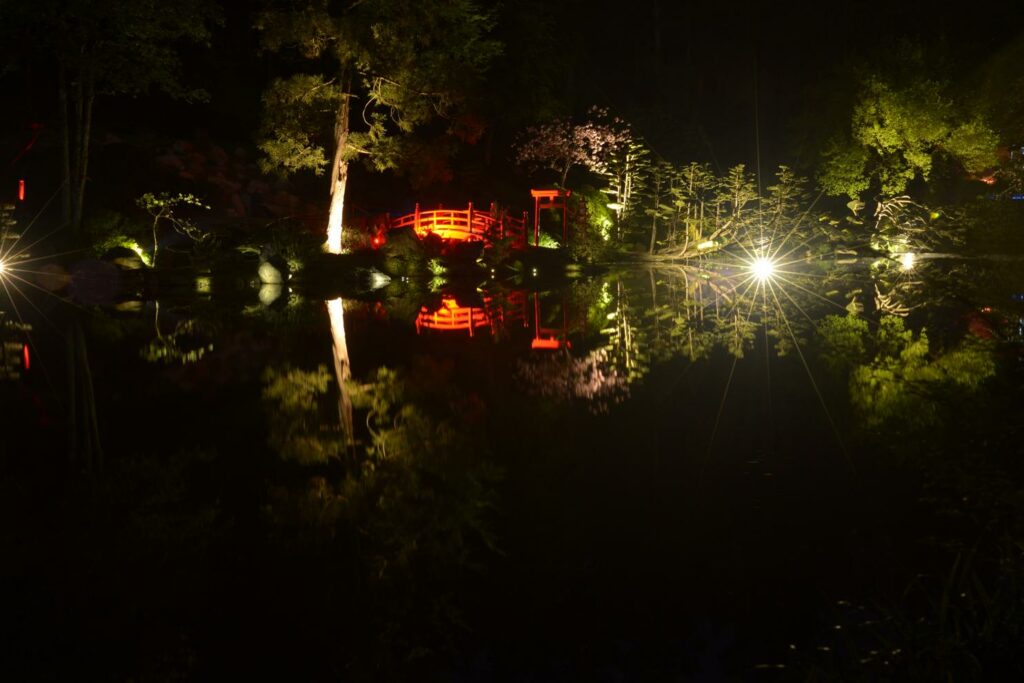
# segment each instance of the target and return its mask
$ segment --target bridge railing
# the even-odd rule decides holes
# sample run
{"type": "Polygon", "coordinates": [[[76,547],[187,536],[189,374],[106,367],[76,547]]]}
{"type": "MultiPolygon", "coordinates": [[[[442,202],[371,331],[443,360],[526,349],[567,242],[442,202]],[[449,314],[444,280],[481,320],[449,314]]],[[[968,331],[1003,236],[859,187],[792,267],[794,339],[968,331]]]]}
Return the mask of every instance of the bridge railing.
{"type": "Polygon", "coordinates": [[[475,210],[471,202],[466,209],[440,209],[423,211],[417,206],[414,212],[389,221],[390,230],[410,227],[421,237],[432,233],[443,239],[458,241],[479,241],[490,242],[505,238],[511,238],[514,247],[523,248],[526,244],[526,215],[521,219],[512,218],[506,214],[494,215],[490,212],[475,210]]]}

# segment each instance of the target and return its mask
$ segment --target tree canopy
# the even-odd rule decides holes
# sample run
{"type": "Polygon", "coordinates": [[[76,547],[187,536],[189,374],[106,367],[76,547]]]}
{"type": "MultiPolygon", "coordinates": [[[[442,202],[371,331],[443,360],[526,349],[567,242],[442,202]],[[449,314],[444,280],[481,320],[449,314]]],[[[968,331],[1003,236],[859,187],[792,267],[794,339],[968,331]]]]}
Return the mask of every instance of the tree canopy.
{"type": "Polygon", "coordinates": [[[341,4],[320,0],[285,0],[273,3],[257,17],[256,28],[261,32],[263,47],[274,52],[289,51],[301,59],[294,73],[274,80],[264,95],[265,114],[264,129],[260,146],[265,155],[263,167],[288,173],[305,169],[321,175],[330,165],[332,202],[327,244],[332,251],[340,250],[341,221],[348,162],[363,155],[377,171],[395,167],[407,149],[404,136],[436,117],[449,115],[501,46],[487,36],[493,24],[491,13],[471,0],[364,0],[341,4]],[[355,99],[362,125],[354,128],[350,125],[350,105],[355,99]],[[333,152],[333,164],[329,164],[328,152],[333,152]]]}
{"type": "Polygon", "coordinates": [[[981,116],[967,111],[945,95],[943,85],[933,80],[922,80],[900,89],[876,77],[867,79],[853,109],[849,132],[834,139],[826,151],[819,179],[823,189],[830,195],[847,195],[855,199],[872,187],[886,197],[903,193],[911,182],[918,178],[928,180],[940,159],[953,162],[972,174],[996,165],[997,136],[981,116]]]}

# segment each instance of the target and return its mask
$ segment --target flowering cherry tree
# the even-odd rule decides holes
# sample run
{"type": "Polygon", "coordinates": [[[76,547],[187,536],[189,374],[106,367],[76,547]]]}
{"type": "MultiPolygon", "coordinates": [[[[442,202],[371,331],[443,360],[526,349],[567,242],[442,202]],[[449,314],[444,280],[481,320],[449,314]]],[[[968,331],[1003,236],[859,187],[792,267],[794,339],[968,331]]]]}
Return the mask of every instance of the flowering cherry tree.
{"type": "Polygon", "coordinates": [[[607,174],[609,160],[615,153],[625,148],[633,139],[629,124],[617,117],[610,117],[606,109],[592,107],[588,112],[588,120],[578,125],[566,118],[559,118],[549,123],[527,128],[515,146],[515,159],[518,164],[535,169],[552,170],[559,174],[560,184],[564,187],[569,171],[578,165],[600,174],[607,174]]]}

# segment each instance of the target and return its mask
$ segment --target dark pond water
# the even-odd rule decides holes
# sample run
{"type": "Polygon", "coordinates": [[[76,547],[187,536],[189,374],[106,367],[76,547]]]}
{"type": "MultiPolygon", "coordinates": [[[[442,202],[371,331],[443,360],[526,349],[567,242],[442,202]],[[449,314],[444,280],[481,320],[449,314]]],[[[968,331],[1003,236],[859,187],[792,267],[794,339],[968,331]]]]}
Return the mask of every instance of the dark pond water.
{"type": "Polygon", "coordinates": [[[394,680],[669,680],[774,679],[818,669],[886,672],[913,665],[899,650],[899,601],[919,577],[945,577],[962,548],[976,548],[1013,527],[972,497],[1003,501],[1020,445],[1024,287],[1018,260],[920,258],[915,261],[792,262],[759,280],[740,263],[719,262],[655,269],[643,267],[555,282],[528,273],[517,281],[428,286],[396,281],[356,298],[325,302],[271,289],[223,298],[200,280],[194,292],[118,304],[84,283],[66,300],[28,290],[18,309],[29,329],[6,307],[3,451],[3,666],[50,678],[78,676],[139,680],[236,676],[394,680]]]}

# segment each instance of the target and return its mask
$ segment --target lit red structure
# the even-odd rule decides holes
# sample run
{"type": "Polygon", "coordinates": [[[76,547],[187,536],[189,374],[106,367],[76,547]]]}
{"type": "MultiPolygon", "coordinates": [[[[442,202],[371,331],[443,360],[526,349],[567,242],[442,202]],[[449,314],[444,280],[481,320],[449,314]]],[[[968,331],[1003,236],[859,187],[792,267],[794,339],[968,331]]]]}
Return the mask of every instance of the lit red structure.
{"type": "Polygon", "coordinates": [[[432,311],[425,306],[421,308],[416,320],[417,335],[427,330],[446,332],[457,331],[465,331],[472,337],[477,328],[486,328],[493,334],[510,322],[520,320],[526,327],[526,302],[525,293],[513,292],[504,297],[501,302],[492,297],[484,297],[483,306],[462,306],[453,295],[443,295],[440,308],[432,311]]]}
{"type": "Polygon", "coordinates": [[[470,202],[465,209],[446,209],[422,210],[417,203],[414,212],[394,219],[388,217],[385,223],[371,241],[374,248],[381,246],[386,240],[387,231],[411,227],[417,235],[422,238],[432,234],[444,240],[459,242],[466,241],[482,241],[487,245],[492,242],[503,239],[511,239],[513,248],[526,248],[526,233],[527,213],[523,213],[521,218],[514,218],[506,212],[499,212],[493,203],[488,211],[480,211],[470,202]]]}
{"type": "Polygon", "coordinates": [[[567,311],[564,301],[562,307],[562,328],[541,328],[540,297],[535,292],[533,296],[534,304],[534,338],[531,342],[531,349],[538,350],[555,350],[563,347],[571,349],[571,342],[567,339],[568,329],[567,311]]]}
{"type": "Polygon", "coordinates": [[[461,306],[453,296],[443,296],[440,309],[432,311],[423,306],[416,320],[417,333],[421,334],[424,329],[444,331],[467,331],[470,336],[474,336],[474,330],[479,327],[490,326],[492,321],[483,307],[461,306]]]}
{"type": "Polygon", "coordinates": [[[540,213],[542,210],[553,209],[562,211],[562,231],[563,235],[562,246],[566,245],[568,240],[568,199],[571,195],[571,191],[562,189],[532,189],[531,194],[534,200],[534,246],[539,246],[540,213]]]}
{"type": "MultiPolygon", "coordinates": [[[[418,203],[413,212],[394,219],[388,215],[379,221],[375,221],[371,246],[376,249],[386,243],[388,232],[409,227],[421,238],[434,235],[444,240],[454,242],[476,241],[483,242],[485,247],[498,240],[510,239],[512,248],[525,249],[528,243],[527,232],[528,212],[523,212],[521,217],[515,217],[493,204],[486,210],[478,210],[471,201],[464,209],[444,209],[422,210],[418,203]]],[[[530,194],[534,200],[533,246],[539,246],[541,211],[551,209],[562,211],[562,245],[568,244],[568,200],[572,191],[560,189],[533,189],[530,194]]]]}
{"type": "MultiPolygon", "coordinates": [[[[495,297],[485,296],[482,306],[462,306],[453,295],[443,295],[440,307],[435,310],[423,306],[415,321],[417,334],[422,334],[426,331],[449,332],[467,332],[470,337],[474,337],[476,331],[482,329],[493,334],[507,328],[509,324],[516,323],[525,328],[530,327],[527,294],[523,292],[512,292],[495,297]]],[[[529,346],[534,350],[555,350],[572,346],[568,338],[569,321],[566,301],[562,303],[562,327],[542,327],[541,302],[539,294],[533,293],[532,325],[535,332],[529,346]]]]}

